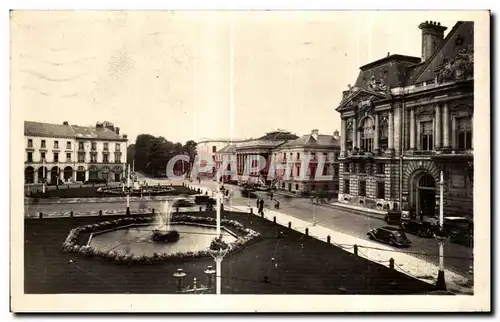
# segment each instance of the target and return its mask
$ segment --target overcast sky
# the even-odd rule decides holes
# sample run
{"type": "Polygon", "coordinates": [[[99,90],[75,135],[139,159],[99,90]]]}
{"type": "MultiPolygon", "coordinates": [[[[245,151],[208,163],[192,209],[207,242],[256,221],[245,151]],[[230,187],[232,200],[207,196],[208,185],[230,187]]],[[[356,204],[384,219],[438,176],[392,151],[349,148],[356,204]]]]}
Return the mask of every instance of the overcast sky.
{"type": "Polygon", "coordinates": [[[145,133],[163,136],[172,141],[198,140],[202,138],[242,138],[257,137],[276,129],[286,129],[301,135],[316,129],[328,135],[340,127],[340,118],[335,109],[340,101],[342,91],[355,82],[360,66],[394,53],[416,56],[421,54],[421,35],[417,25],[426,20],[439,21],[450,30],[458,20],[471,20],[468,12],[350,12],[346,11],[300,12],[190,12],[186,11],[168,12],[93,12],[14,12],[11,21],[12,65],[11,73],[12,109],[23,112],[25,120],[86,125],[105,120],[113,122],[134,141],[138,134],[145,133]]]}

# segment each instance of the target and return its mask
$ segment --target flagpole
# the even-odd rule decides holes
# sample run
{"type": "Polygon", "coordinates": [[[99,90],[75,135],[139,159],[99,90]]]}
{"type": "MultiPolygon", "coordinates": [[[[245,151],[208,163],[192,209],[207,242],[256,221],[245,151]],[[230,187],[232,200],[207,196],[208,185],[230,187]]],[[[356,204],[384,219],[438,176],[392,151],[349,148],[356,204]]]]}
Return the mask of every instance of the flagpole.
{"type": "Polygon", "coordinates": [[[127,179],[127,189],[128,187],[127,196],[127,208],[131,207],[130,206],[130,190],[129,192],[130,186],[130,164],[128,164],[127,179]]]}

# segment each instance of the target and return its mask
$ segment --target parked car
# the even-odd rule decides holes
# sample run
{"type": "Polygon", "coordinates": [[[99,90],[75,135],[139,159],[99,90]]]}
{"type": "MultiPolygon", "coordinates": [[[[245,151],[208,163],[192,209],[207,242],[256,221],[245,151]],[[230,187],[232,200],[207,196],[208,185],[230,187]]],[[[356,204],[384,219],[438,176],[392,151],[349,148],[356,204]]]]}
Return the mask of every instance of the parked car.
{"type": "Polygon", "coordinates": [[[389,210],[385,216],[384,219],[388,224],[393,224],[398,225],[401,223],[402,219],[402,215],[401,211],[391,210],[389,210]]]}
{"type": "MultiPolygon", "coordinates": [[[[468,234],[473,235],[473,228],[472,230],[473,225],[471,220],[465,217],[456,216],[454,217],[443,217],[443,230],[450,236],[454,234],[468,234]]],[[[427,220],[438,227],[439,225],[439,217],[434,217],[427,220]]]]}
{"type": "Polygon", "coordinates": [[[196,205],[194,202],[188,199],[178,199],[173,202],[173,207],[192,207],[196,205]]]}
{"type": "Polygon", "coordinates": [[[405,232],[421,237],[426,238],[430,238],[434,236],[434,233],[437,228],[433,223],[427,221],[407,220],[408,221],[403,221],[402,220],[401,225],[405,232]]]}
{"type": "Polygon", "coordinates": [[[411,241],[406,237],[404,230],[398,227],[392,226],[383,226],[383,227],[371,229],[367,234],[371,240],[375,240],[384,243],[386,243],[392,246],[404,247],[408,247],[411,245],[411,241]]]}
{"type": "Polygon", "coordinates": [[[215,205],[216,204],[216,200],[207,195],[196,195],[194,200],[195,204],[200,205],[206,205],[211,204],[215,205]]]}

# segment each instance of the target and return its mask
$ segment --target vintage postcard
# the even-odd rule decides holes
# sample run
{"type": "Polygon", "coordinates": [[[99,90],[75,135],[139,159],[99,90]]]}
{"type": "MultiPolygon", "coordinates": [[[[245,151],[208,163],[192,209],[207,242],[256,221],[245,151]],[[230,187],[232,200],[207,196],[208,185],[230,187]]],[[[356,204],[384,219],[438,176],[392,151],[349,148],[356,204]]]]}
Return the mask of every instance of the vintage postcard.
{"type": "Polygon", "coordinates": [[[396,312],[409,311],[482,312],[490,310],[490,161],[490,12],[481,11],[12,11],[10,16],[11,94],[11,311],[20,312],[396,312]]]}

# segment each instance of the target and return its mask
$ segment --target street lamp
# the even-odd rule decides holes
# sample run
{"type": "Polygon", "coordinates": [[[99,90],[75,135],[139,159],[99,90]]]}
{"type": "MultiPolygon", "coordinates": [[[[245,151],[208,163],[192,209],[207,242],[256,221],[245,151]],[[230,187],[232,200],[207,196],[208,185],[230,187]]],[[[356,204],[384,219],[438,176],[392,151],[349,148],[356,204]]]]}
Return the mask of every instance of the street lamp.
{"type": "Polygon", "coordinates": [[[444,213],[444,205],[443,201],[444,195],[444,179],[443,170],[440,173],[440,180],[439,185],[440,189],[439,194],[440,192],[439,211],[439,232],[434,235],[439,244],[439,267],[438,276],[437,280],[436,285],[437,290],[446,290],[445,274],[444,269],[444,244],[447,239],[446,234],[443,229],[444,213]]]}
{"type": "Polygon", "coordinates": [[[182,291],[183,287],[183,285],[184,279],[186,275],[186,273],[184,273],[182,268],[178,268],[176,272],[172,275],[177,279],[177,291],[182,291]]]}
{"type": "Polygon", "coordinates": [[[213,279],[216,272],[212,267],[210,264],[204,272],[207,276],[207,287],[210,288],[212,287],[213,283],[213,279]]]}

